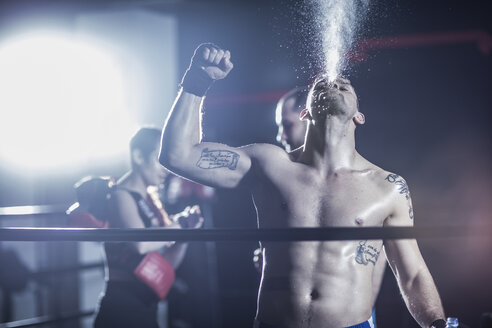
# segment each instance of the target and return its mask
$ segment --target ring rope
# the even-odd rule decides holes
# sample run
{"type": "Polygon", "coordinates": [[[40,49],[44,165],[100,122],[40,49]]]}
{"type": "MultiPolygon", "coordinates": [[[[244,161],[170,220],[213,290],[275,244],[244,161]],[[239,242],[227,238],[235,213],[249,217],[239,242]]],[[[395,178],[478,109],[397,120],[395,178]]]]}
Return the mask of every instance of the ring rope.
{"type": "MultiPolygon", "coordinates": [[[[258,241],[280,242],[285,241],[331,241],[354,240],[385,239],[412,239],[433,238],[464,237],[471,234],[467,226],[428,226],[424,227],[341,227],[319,228],[243,229],[172,229],[168,228],[140,229],[122,229],[110,228],[104,229],[82,228],[0,228],[0,241],[110,241],[114,242],[131,241],[258,241]]],[[[473,238],[483,237],[489,238],[492,233],[492,226],[484,226],[480,229],[473,229],[473,238]]]]}
{"type": "Polygon", "coordinates": [[[63,204],[59,204],[55,205],[32,205],[14,206],[0,207],[0,220],[2,217],[21,216],[25,216],[48,215],[65,215],[66,209],[67,211],[68,206],[63,204]]]}

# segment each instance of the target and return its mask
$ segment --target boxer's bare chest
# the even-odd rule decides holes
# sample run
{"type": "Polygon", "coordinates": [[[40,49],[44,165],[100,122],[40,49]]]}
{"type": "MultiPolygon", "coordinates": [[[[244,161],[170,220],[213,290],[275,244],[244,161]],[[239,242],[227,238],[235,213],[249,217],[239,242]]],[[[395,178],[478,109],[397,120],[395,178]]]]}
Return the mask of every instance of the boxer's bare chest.
{"type": "Polygon", "coordinates": [[[260,223],[260,227],[318,227],[341,226],[380,226],[387,214],[387,203],[386,198],[378,180],[378,174],[373,170],[342,170],[325,174],[300,164],[291,166],[283,170],[267,170],[254,194],[260,223]]]}

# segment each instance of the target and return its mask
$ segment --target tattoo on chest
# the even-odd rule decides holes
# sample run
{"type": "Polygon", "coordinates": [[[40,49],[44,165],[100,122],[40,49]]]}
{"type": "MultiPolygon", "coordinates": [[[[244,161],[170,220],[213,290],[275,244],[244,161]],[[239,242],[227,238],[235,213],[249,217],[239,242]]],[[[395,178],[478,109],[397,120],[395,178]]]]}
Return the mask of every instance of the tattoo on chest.
{"type": "Polygon", "coordinates": [[[408,186],[406,182],[403,178],[396,174],[389,174],[385,179],[385,180],[398,186],[399,193],[405,196],[406,200],[408,201],[409,211],[408,210],[410,219],[414,219],[413,208],[411,202],[411,197],[410,192],[408,186]]]}
{"type": "Polygon", "coordinates": [[[210,150],[207,148],[203,149],[199,159],[196,164],[197,167],[204,169],[214,169],[224,167],[234,171],[237,167],[237,165],[240,155],[234,152],[226,150],[210,150]]]}
{"type": "Polygon", "coordinates": [[[367,244],[367,240],[363,241],[360,241],[359,244],[356,249],[355,255],[355,259],[356,263],[368,266],[369,263],[375,265],[378,258],[381,250],[379,250],[375,247],[367,244]]]}

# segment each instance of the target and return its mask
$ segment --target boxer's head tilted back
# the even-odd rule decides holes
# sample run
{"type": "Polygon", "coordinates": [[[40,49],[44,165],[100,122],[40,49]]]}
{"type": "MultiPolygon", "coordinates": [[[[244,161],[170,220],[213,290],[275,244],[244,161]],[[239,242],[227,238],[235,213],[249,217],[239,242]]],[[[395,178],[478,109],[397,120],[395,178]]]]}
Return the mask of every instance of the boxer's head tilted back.
{"type": "Polygon", "coordinates": [[[365,116],[359,110],[359,105],[357,96],[353,87],[348,79],[339,77],[334,82],[329,82],[326,76],[320,76],[315,80],[310,89],[307,101],[307,110],[303,113],[305,118],[309,119],[314,126],[324,122],[328,119],[336,119],[343,123],[353,122],[354,126],[365,123],[365,116]]]}

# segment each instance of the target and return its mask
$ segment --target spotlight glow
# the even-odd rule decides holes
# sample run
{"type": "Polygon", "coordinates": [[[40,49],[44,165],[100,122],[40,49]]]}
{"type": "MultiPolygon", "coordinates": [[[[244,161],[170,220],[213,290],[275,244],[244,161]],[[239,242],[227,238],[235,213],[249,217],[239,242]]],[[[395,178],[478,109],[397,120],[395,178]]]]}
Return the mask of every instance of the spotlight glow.
{"type": "Polygon", "coordinates": [[[117,62],[112,59],[109,54],[93,46],[58,35],[31,35],[24,38],[1,43],[0,51],[0,159],[21,168],[50,169],[83,164],[117,155],[126,152],[129,138],[136,128],[135,120],[130,119],[126,106],[124,84],[122,74],[117,62]]]}

